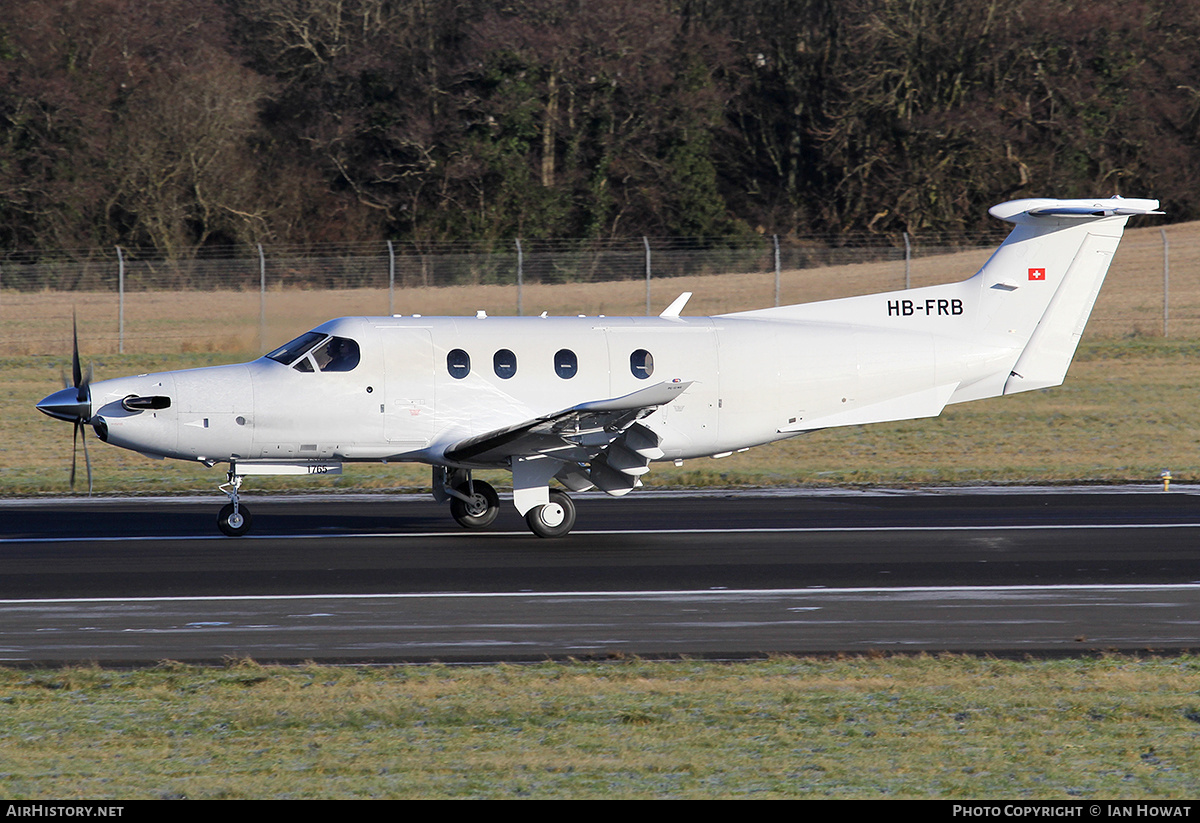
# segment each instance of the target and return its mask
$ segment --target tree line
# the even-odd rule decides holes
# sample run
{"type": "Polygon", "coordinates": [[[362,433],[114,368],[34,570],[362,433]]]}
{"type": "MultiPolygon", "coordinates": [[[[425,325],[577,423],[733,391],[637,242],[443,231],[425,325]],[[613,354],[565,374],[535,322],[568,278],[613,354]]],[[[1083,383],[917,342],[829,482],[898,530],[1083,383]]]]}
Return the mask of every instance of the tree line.
{"type": "Polygon", "coordinates": [[[1200,161],[1200,6],[1135,0],[522,0],[9,0],[0,23],[0,245],[41,252],[113,246],[178,259],[260,242],[312,246],[393,238],[419,244],[512,238],[781,235],[971,231],[987,224],[986,207],[1014,196],[1159,196],[1174,220],[1200,218],[1196,179],[1200,161]]]}

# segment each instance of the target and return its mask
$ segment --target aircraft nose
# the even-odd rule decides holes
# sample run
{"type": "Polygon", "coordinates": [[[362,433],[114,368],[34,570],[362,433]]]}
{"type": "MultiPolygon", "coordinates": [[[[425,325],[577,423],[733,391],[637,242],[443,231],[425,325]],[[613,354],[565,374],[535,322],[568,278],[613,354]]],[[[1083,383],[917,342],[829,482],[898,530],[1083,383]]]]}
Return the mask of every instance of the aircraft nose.
{"type": "Polygon", "coordinates": [[[37,409],[52,417],[69,422],[85,422],[91,418],[91,406],[90,397],[85,396],[80,400],[80,390],[73,387],[68,387],[55,392],[49,395],[36,404],[37,409]]]}

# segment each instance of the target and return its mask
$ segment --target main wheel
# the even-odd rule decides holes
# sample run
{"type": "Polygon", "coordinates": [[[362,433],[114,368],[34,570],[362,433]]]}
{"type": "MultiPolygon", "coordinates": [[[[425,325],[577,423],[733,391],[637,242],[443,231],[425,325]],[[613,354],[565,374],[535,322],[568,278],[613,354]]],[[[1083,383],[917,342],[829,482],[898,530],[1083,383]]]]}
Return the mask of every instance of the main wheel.
{"type": "Polygon", "coordinates": [[[464,483],[455,488],[462,494],[468,496],[469,500],[465,501],[452,496],[450,505],[452,516],[463,527],[469,529],[481,529],[490,526],[498,516],[500,509],[500,501],[497,493],[491,485],[483,481],[476,480],[470,483],[464,483]],[[473,485],[474,491],[470,491],[473,485]]]}
{"type": "Polygon", "coordinates": [[[569,533],[575,524],[576,514],[574,503],[568,495],[558,490],[550,490],[549,495],[550,499],[549,503],[530,510],[525,515],[527,524],[535,535],[545,538],[552,538],[564,536],[569,533]]]}
{"type": "Polygon", "coordinates": [[[228,503],[221,509],[217,520],[220,531],[231,537],[241,536],[249,532],[252,524],[252,519],[249,509],[243,504],[239,504],[237,513],[235,516],[233,503],[228,503]]]}

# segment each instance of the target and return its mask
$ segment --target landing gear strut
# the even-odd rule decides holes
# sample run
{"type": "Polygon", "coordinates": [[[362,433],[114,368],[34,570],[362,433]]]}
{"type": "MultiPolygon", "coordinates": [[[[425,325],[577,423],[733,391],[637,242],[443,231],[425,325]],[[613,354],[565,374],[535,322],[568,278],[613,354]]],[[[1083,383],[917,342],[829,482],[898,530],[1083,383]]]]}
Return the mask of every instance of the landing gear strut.
{"type": "Polygon", "coordinates": [[[236,475],[232,467],[227,476],[227,482],[219,487],[229,498],[230,502],[221,509],[217,519],[218,527],[223,534],[232,537],[239,537],[249,532],[252,524],[252,518],[248,508],[240,504],[238,493],[244,478],[240,475],[236,475]]]}

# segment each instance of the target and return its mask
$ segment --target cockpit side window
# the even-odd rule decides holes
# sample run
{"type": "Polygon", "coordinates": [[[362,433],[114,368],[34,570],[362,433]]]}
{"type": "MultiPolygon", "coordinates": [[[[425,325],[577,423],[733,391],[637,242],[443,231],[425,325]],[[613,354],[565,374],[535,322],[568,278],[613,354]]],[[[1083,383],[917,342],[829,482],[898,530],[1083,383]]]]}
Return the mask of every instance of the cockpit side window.
{"type": "Polygon", "coordinates": [[[318,343],[326,339],[327,335],[317,332],[310,331],[298,337],[281,347],[269,353],[266,357],[286,365],[291,365],[301,358],[318,343]]]}
{"type": "Polygon", "coordinates": [[[358,344],[352,339],[334,336],[324,344],[313,350],[312,356],[321,372],[347,372],[353,370],[358,364],[360,360],[360,350],[358,344]]]}
{"type": "Polygon", "coordinates": [[[345,372],[353,370],[360,361],[361,355],[359,345],[352,338],[334,337],[317,332],[308,332],[283,346],[268,354],[267,357],[302,372],[345,372]]]}

